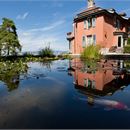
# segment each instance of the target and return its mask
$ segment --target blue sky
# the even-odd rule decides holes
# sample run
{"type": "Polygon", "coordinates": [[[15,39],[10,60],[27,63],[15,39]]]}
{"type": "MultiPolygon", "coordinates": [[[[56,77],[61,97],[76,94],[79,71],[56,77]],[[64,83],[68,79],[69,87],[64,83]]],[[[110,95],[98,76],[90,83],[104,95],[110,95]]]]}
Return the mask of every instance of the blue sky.
{"type": "MultiPolygon", "coordinates": [[[[52,43],[50,45],[52,49],[57,50],[68,50],[68,42],[66,39],[66,33],[72,30],[72,26],[73,18],[77,12],[79,12],[84,9],[87,8],[87,0],[0,0],[0,23],[2,22],[1,18],[5,17],[10,18],[15,22],[17,29],[17,30],[19,37],[20,43],[21,43],[23,47],[22,51],[37,51],[46,46],[48,42],[52,43]]],[[[95,2],[97,6],[101,6],[103,8],[114,8],[119,12],[125,11],[130,18],[130,0],[95,0],[95,2]]]]}

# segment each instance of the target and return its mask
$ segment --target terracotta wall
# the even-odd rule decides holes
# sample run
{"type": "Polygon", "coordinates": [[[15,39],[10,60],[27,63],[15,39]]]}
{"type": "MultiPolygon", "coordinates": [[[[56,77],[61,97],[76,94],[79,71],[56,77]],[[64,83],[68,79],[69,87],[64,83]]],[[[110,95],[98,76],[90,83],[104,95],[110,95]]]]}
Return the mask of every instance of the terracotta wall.
{"type": "Polygon", "coordinates": [[[103,16],[100,16],[96,18],[96,26],[94,27],[89,28],[91,29],[84,29],[84,21],[81,21],[77,22],[77,26],[75,22],[75,24],[74,28],[75,26],[74,32],[75,30],[75,49],[76,47],[75,52],[76,54],[80,54],[83,50],[82,43],[82,38],[83,36],[92,35],[96,35],[96,43],[99,44],[103,44],[103,34],[102,36],[103,32],[103,23],[104,19],[103,16]]]}
{"type": "Polygon", "coordinates": [[[117,46],[118,44],[118,36],[117,35],[115,36],[114,37],[113,32],[126,32],[127,25],[124,23],[122,22],[124,21],[120,21],[121,23],[122,29],[121,27],[118,31],[116,28],[114,24],[115,22],[114,16],[110,16],[106,15],[104,17],[104,25],[103,23],[104,27],[103,34],[104,39],[103,42],[104,40],[104,45],[106,48],[110,48],[112,46],[117,46]]]}
{"type": "Polygon", "coordinates": [[[117,30],[116,29],[114,26],[114,17],[112,17],[104,16],[104,23],[103,24],[104,28],[103,32],[104,46],[105,48],[109,48],[114,45],[116,44],[117,40],[117,39],[118,38],[114,37],[113,32],[117,30]]]}

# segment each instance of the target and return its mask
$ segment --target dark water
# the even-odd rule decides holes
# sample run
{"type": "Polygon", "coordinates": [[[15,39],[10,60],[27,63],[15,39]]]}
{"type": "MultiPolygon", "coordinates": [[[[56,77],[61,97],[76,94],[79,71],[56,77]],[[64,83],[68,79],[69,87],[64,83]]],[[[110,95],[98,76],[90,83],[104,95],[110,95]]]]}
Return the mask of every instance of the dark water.
{"type": "Polygon", "coordinates": [[[51,62],[37,63],[28,63],[28,69],[23,73],[19,72],[13,73],[15,69],[11,72],[10,71],[3,73],[0,77],[1,82],[0,83],[0,128],[130,128],[130,80],[129,61],[107,61],[105,60],[99,63],[97,63],[90,61],[84,62],[80,62],[78,58],[71,61],[67,60],[60,60],[51,62]]]}

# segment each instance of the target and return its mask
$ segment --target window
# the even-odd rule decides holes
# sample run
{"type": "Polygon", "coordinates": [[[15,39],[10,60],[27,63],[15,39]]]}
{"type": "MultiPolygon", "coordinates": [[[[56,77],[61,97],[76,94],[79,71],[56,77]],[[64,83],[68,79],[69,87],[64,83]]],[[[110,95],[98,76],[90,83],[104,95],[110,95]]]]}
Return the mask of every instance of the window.
{"type": "Polygon", "coordinates": [[[95,27],[96,25],[96,18],[89,18],[88,21],[88,29],[92,27],[95,27]]]}
{"type": "Polygon", "coordinates": [[[84,29],[87,29],[87,20],[84,20],[84,29]]]}
{"type": "Polygon", "coordinates": [[[95,89],[95,81],[93,79],[92,81],[89,79],[84,79],[84,87],[86,87],[90,88],[95,89]]]}
{"type": "Polygon", "coordinates": [[[95,89],[96,88],[95,84],[96,86],[96,82],[93,80],[88,79],[84,79],[84,87],[88,87],[90,89],[95,89]]]}
{"type": "Polygon", "coordinates": [[[87,87],[88,86],[87,83],[88,82],[87,79],[84,79],[84,87],[87,87]]]}
{"type": "Polygon", "coordinates": [[[130,32],[130,27],[128,27],[128,32],[130,32]]]}
{"type": "Polygon", "coordinates": [[[121,36],[119,36],[118,39],[118,47],[121,47],[121,36]]]}
{"type": "Polygon", "coordinates": [[[93,40],[92,39],[92,35],[88,35],[87,38],[87,44],[90,45],[92,44],[93,40]]]}
{"type": "Polygon", "coordinates": [[[119,30],[121,27],[120,21],[117,19],[116,24],[116,28],[119,30]]]}
{"type": "Polygon", "coordinates": [[[88,79],[88,88],[91,88],[92,84],[92,81],[88,79]]]}
{"type": "Polygon", "coordinates": [[[82,39],[82,47],[86,47],[86,36],[83,36],[82,39]]]}
{"type": "Polygon", "coordinates": [[[92,27],[95,27],[96,25],[96,18],[92,18],[92,27]]]}
{"type": "Polygon", "coordinates": [[[92,84],[92,89],[95,89],[96,88],[95,84],[96,85],[95,81],[93,79],[92,84]]]}
{"type": "Polygon", "coordinates": [[[88,29],[92,27],[92,19],[90,17],[88,20],[88,29]]]}
{"type": "Polygon", "coordinates": [[[91,44],[96,45],[96,35],[95,34],[93,35],[88,35],[87,38],[87,44],[89,45],[93,45],[91,44]]]}
{"type": "Polygon", "coordinates": [[[93,44],[96,45],[96,35],[93,35],[93,44]]]}

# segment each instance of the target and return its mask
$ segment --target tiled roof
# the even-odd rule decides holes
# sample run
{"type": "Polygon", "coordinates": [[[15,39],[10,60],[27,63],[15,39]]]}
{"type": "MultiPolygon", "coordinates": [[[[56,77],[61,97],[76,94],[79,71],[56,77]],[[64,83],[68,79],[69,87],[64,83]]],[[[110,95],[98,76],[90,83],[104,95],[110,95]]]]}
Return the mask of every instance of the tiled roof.
{"type": "Polygon", "coordinates": [[[87,9],[83,11],[76,15],[76,18],[75,16],[74,21],[77,20],[81,19],[85,17],[96,13],[99,13],[105,10],[99,7],[92,7],[94,8],[87,9]]]}
{"type": "Polygon", "coordinates": [[[87,9],[81,12],[75,16],[74,21],[80,20],[89,16],[90,16],[102,13],[114,14],[121,18],[121,19],[129,21],[128,20],[130,21],[130,18],[126,17],[127,16],[122,16],[115,11],[115,10],[111,8],[112,9],[104,9],[99,7],[95,7],[94,5],[94,7],[87,9]]]}
{"type": "Polygon", "coordinates": [[[79,13],[79,14],[88,13],[88,14],[91,13],[96,12],[102,10],[100,7],[91,7],[93,8],[89,8],[79,13]]]}

